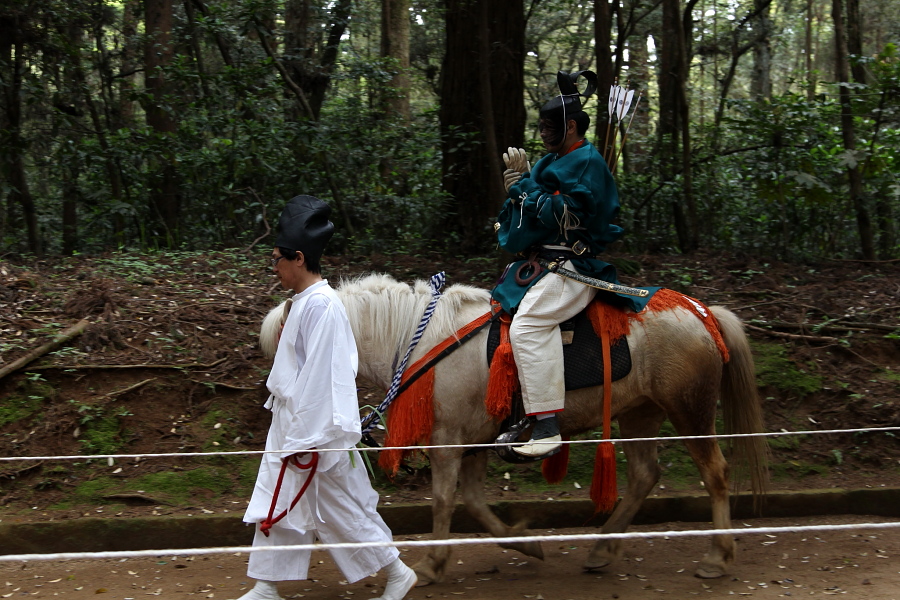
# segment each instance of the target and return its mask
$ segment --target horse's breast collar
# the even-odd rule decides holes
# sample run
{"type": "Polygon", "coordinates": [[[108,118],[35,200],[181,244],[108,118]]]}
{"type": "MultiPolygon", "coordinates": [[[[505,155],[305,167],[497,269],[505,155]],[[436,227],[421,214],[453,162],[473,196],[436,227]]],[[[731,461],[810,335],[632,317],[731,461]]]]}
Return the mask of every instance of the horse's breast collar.
{"type": "MultiPolygon", "coordinates": [[[[563,347],[565,388],[567,391],[602,385],[604,372],[602,356],[601,341],[595,332],[585,309],[572,319],[560,325],[564,341],[563,347]],[[566,343],[570,337],[572,342],[566,343]]],[[[612,381],[622,379],[630,373],[632,364],[627,340],[624,336],[611,345],[612,381]]],[[[487,360],[489,365],[500,342],[500,323],[498,319],[491,325],[487,345],[487,360]]]]}

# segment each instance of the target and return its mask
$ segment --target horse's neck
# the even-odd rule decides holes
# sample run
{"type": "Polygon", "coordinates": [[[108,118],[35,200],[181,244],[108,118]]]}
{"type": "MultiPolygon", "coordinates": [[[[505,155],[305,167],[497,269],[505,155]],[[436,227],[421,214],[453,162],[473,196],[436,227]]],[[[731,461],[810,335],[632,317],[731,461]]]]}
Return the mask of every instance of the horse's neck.
{"type": "Polygon", "coordinates": [[[359,375],[379,386],[387,388],[392,378],[394,368],[405,352],[412,337],[419,319],[427,303],[427,298],[419,298],[410,294],[394,295],[382,293],[377,294],[343,294],[342,300],[347,310],[348,318],[355,336],[359,354],[359,375]]]}
{"type": "MultiPolygon", "coordinates": [[[[347,295],[342,297],[357,343],[359,354],[359,375],[377,385],[388,389],[397,367],[405,355],[431,298],[430,294],[419,291],[402,294],[347,295]]],[[[425,331],[409,360],[407,367],[430,349],[454,333],[463,326],[490,308],[488,298],[462,296],[450,293],[439,300],[425,331]]]]}

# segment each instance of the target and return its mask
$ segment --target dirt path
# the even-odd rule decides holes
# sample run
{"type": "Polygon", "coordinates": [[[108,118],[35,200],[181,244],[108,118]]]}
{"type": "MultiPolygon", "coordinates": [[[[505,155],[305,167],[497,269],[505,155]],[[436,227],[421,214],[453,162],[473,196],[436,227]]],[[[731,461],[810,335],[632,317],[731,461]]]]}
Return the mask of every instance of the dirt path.
{"type": "MultiPolygon", "coordinates": [[[[625,559],[604,571],[587,573],[580,569],[589,547],[562,542],[544,544],[546,559],[541,562],[492,545],[466,547],[455,552],[446,583],[415,589],[407,598],[417,600],[459,597],[474,600],[517,599],[550,600],[679,598],[741,596],[760,598],[805,597],[844,594],[852,598],[900,600],[900,533],[895,529],[855,529],[851,531],[740,536],[738,558],[729,576],[718,580],[699,580],[691,573],[707,548],[707,540],[699,537],[627,541],[625,559]]],[[[245,575],[246,555],[227,554],[192,558],[165,556],[149,559],[14,563],[0,563],[0,598],[136,599],[149,597],[226,599],[239,597],[253,583],[245,575]]],[[[383,590],[383,577],[373,577],[348,586],[325,553],[317,553],[309,581],[281,583],[280,592],[286,598],[360,600],[374,597],[383,590]]],[[[798,519],[760,519],[735,521],[735,526],[797,526],[821,524],[891,522],[879,517],[821,517],[798,519]]],[[[671,530],[708,528],[708,523],[676,523],[665,526],[671,530]]],[[[418,548],[404,550],[404,559],[412,563],[425,552],[418,548]]],[[[594,528],[535,532],[540,533],[596,533],[594,528]]],[[[663,526],[642,526],[634,531],[656,531],[663,526]]]]}

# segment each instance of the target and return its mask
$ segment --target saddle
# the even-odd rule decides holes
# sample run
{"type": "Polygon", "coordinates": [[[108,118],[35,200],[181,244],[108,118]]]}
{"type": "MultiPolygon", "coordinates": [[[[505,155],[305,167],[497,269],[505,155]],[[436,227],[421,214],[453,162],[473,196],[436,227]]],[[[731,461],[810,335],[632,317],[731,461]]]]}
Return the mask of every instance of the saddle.
{"type": "MultiPolygon", "coordinates": [[[[604,376],[601,341],[592,326],[586,309],[573,318],[560,324],[563,343],[565,389],[569,391],[602,385],[604,376]]],[[[623,336],[611,344],[612,382],[621,379],[630,373],[632,365],[627,338],[623,336]]],[[[500,343],[500,331],[501,323],[498,319],[491,324],[487,344],[487,361],[489,366],[500,343]]]]}
{"type": "MultiPolygon", "coordinates": [[[[597,386],[624,378],[630,373],[632,365],[629,346],[625,335],[618,336],[610,343],[609,354],[610,377],[606,380],[602,343],[588,314],[594,303],[605,304],[598,297],[590,305],[573,318],[559,324],[563,345],[565,391],[597,386]]],[[[515,442],[533,423],[526,415],[520,391],[514,386],[509,402],[507,417],[501,422],[498,442],[515,442]]],[[[502,318],[492,322],[487,345],[487,359],[490,366],[500,345],[509,336],[500,330],[504,325],[502,318]]],[[[524,463],[542,460],[547,457],[533,458],[519,455],[507,446],[497,447],[497,452],[502,460],[513,463],[524,463]]],[[[609,402],[609,390],[604,390],[604,404],[609,402]]],[[[507,347],[507,362],[509,359],[509,348],[507,347]]],[[[488,397],[492,396],[489,385],[488,397]]]]}

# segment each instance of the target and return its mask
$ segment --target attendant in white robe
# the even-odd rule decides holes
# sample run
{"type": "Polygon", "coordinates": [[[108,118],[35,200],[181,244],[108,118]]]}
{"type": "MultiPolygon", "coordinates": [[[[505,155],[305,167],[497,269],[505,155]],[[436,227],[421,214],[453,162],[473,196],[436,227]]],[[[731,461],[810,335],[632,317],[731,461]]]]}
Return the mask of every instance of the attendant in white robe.
{"type": "MultiPolygon", "coordinates": [[[[265,450],[282,452],[263,455],[257,481],[243,521],[257,525],[253,546],[271,546],[321,543],[372,542],[391,542],[392,534],[376,510],[378,495],[372,488],[362,460],[354,448],[361,438],[355,379],[359,362],[355,341],[342,303],[321,273],[319,262],[323,248],[333,232],[328,204],[310,196],[297,196],[286,205],[279,222],[279,232],[271,263],[283,286],[296,292],[283,328],[267,385],[271,395],[265,406],[273,412],[265,450]],[[312,472],[289,463],[280,490],[275,491],[283,462],[295,456],[302,465],[310,463],[314,452],[318,459],[315,473],[296,505],[264,535],[258,524],[287,510],[312,472]]],[[[416,583],[415,573],[398,558],[399,553],[395,547],[373,547],[328,550],[347,581],[352,583],[386,568],[388,579],[382,600],[401,600],[416,583]]],[[[311,551],[251,552],[247,574],[258,581],[240,600],[279,600],[276,581],[307,579],[311,551]]]]}

